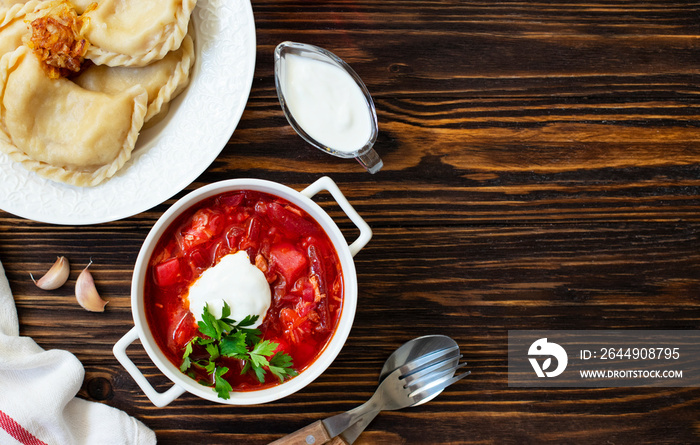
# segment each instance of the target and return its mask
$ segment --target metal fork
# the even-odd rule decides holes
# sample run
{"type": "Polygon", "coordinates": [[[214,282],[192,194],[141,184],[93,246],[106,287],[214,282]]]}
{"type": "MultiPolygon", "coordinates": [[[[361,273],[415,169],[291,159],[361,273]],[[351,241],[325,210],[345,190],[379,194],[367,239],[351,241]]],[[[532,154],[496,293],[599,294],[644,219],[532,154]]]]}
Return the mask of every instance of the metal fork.
{"type": "MultiPolygon", "coordinates": [[[[350,445],[378,413],[384,410],[395,410],[415,405],[437,394],[445,388],[470,374],[470,370],[458,375],[453,374],[467,363],[458,363],[462,357],[457,349],[443,350],[427,353],[391,372],[381,383],[371,398],[364,404],[350,411],[314,423],[272,443],[276,445],[303,444],[322,444],[338,436],[350,445]]],[[[338,437],[333,441],[338,444],[338,437]]]]}
{"type": "Polygon", "coordinates": [[[438,351],[426,354],[398,368],[387,376],[370,400],[364,404],[354,409],[323,421],[332,423],[335,417],[341,418],[348,415],[356,419],[353,423],[336,437],[332,444],[352,444],[381,410],[394,410],[417,405],[434,397],[448,386],[469,375],[470,371],[455,375],[456,371],[464,367],[467,363],[458,363],[462,357],[458,349],[438,351]],[[394,395],[393,401],[394,405],[382,404],[382,396],[387,393],[394,395]],[[394,380],[392,384],[383,387],[384,382],[390,379],[394,380]],[[395,395],[403,395],[403,400],[395,395]]]}

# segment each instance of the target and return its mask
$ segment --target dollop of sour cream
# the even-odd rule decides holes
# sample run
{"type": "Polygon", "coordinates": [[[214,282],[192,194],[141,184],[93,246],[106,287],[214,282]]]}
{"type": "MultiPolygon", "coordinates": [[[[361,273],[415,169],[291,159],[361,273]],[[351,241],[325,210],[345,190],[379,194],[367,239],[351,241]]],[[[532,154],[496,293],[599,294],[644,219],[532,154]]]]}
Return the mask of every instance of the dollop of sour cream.
{"type": "Polygon", "coordinates": [[[360,149],[369,141],[372,130],[371,113],[363,92],[351,75],[341,68],[325,62],[292,54],[285,56],[285,79],[282,86],[286,104],[294,119],[304,130],[307,134],[322,144],[337,151],[351,153],[360,149]]]}
{"type": "Polygon", "coordinates": [[[202,321],[202,315],[205,305],[209,305],[209,311],[217,318],[221,317],[224,301],[231,307],[231,314],[229,318],[239,322],[249,315],[259,315],[258,321],[251,327],[256,327],[261,324],[271,304],[271,290],[263,272],[250,263],[249,255],[244,251],[240,251],[222,257],[216,265],[204,271],[200,277],[190,286],[187,298],[189,302],[189,308],[197,321],[202,321]]]}

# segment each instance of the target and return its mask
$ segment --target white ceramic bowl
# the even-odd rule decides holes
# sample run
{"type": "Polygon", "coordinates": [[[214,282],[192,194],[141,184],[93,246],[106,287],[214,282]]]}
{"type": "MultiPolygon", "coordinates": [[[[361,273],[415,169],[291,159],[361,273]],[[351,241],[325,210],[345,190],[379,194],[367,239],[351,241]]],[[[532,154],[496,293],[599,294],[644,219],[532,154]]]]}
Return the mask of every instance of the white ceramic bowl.
{"type": "Polygon", "coordinates": [[[372,232],[367,224],[352,207],[333,181],[327,177],[322,177],[301,192],[277,183],[258,179],[236,179],[223,181],[208,185],[194,191],[179,200],[160,217],[147,236],[139,253],[133,273],[131,293],[132,312],[135,326],[114,345],[113,352],[118,360],[132,376],[151,401],[157,406],[165,406],[186,391],[210,401],[234,405],[248,405],[270,402],[287,396],[303,388],[324,372],[340,352],[349,334],[355,315],[357,300],[357,281],[353,256],[363,248],[371,238],[372,232]],[[158,346],[148,326],[145,313],[143,296],[146,269],[156,243],[173,220],[185,210],[201,200],[221,193],[236,190],[253,190],[267,193],[283,198],[304,210],[322,226],[333,244],[340,260],[344,280],[343,304],[338,325],[329,343],[312,364],[297,376],[273,387],[255,391],[233,392],[228,400],[220,399],[212,389],[201,385],[181,372],[175,365],[171,363],[158,346]],[[151,361],[175,384],[165,392],[157,392],[126,354],[127,347],[139,338],[151,361]],[[360,231],[359,237],[349,245],[337,226],[327,213],[310,198],[324,190],[328,191],[360,231]]]}

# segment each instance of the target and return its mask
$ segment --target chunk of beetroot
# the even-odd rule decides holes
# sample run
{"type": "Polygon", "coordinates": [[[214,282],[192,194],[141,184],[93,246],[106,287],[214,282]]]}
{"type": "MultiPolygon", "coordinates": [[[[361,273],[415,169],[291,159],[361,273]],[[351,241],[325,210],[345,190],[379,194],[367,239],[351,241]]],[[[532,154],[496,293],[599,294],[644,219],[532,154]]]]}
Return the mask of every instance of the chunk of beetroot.
{"type": "Polygon", "coordinates": [[[154,278],[158,286],[170,286],[180,281],[182,277],[179,258],[175,257],[163,261],[155,266],[154,271],[154,278]]]}
{"type": "Polygon", "coordinates": [[[311,222],[305,219],[301,216],[287,209],[277,202],[272,202],[268,204],[268,215],[273,221],[277,223],[284,232],[287,237],[294,239],[299,239],[300,237],[314,234],[318,232],[317,226],[311,222]]]}
{"type": "Polygon", "coordinates": [[[284,277],[287,283],[294,283],[299,276],[305,271],[308,262],[305,256],[290,243],[280,243],[271,247],[270,251],[270,255],[273,265],[284,277]]]}

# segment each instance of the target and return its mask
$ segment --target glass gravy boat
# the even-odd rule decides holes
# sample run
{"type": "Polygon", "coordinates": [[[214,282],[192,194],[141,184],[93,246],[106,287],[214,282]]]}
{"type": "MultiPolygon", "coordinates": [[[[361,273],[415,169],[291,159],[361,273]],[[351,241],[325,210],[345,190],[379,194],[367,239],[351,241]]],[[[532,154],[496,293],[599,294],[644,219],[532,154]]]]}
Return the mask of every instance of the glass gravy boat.
{"type": "MultiPolygon", "coordinates": [[[[365,85],[357,74],[344,61],[325,49],[312,45],[287,41],[279,44],[276,48],[274,54],[274,64],[275,84],[279,100],[285,116],[292,127],[300,136],[310,144],[327,153],[342,158],[355,158],[369,173],[376,173],[382,168],[383,162],[373,147],[378,135],[378,128],[376,112],[373,100],[365,85]],[[366,110],[368,121],[367,138],[365,142],[357,148],[346,148],[340,149],[338,145],[320,142],[318,138],[309,134],[309,129],[300,124],[299,116],[295,117],[292,111],[295,107],[290,105],[290,100],[300,100],[299,96],[294,99],[287,89],[290,73],[289,61],[291,57],[297,57],[313,62],[320,62],[340,69],[351,78],[359,89],[363,98],[363,106],[366,110]]],[[[310,85],[306,85],[307,88],[315,88],[310,85]]]]}

